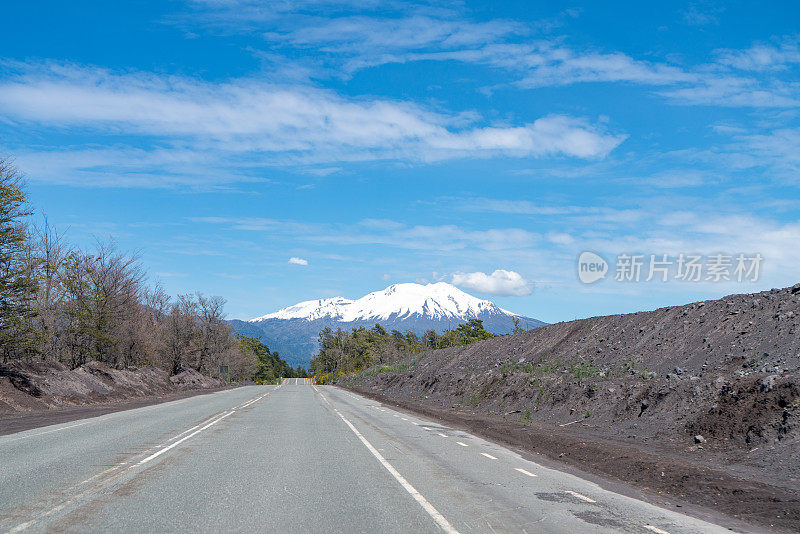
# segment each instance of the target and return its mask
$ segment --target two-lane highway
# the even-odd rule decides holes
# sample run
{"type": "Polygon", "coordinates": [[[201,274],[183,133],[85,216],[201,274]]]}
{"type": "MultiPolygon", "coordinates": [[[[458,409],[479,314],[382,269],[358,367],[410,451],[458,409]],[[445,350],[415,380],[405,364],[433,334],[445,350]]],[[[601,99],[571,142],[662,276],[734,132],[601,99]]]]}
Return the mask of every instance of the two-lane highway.
{"type": "Polygon", "coordinates": [[[726,529],[601,489],[597,485],[526,460],[514,452],[471,435],[393,409],[331,386],[315,386],[309,379],[288,379],[280,386],[245,387],[0,437],[0,532],[34,532],[58,530],[72,532],[129,531],[166,532],[189,531],[346,532],[722,532],[726,529]]]}

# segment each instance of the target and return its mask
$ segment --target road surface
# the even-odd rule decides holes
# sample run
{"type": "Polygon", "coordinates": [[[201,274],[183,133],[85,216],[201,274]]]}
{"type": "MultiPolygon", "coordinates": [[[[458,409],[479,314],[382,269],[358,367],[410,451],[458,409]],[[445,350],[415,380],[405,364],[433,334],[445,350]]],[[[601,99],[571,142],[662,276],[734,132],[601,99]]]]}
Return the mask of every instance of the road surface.
{"type": "Polygon", "coordinates": [[[708,533],[727,531],[720,527],[611,492],[579,478],[530,462],[509,450],[466,433],[419,418],[331,386],[316,386],[306,379],[289,379],[279,386],[244,387],[17,433],[0,437],[0,532],[186,532],[252,531],[275,532],[526,532],[530,533],[569,532],[708,533]]]}

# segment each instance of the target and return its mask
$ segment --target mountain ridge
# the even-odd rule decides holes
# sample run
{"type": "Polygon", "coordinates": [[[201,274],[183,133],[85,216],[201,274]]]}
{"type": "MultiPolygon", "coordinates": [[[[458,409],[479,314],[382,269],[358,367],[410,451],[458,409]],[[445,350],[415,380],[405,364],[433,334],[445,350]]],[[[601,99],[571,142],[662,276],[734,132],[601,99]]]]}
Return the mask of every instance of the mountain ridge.
{"type": "Polygon", "coordinates": [[[230,322],[236,332],[261,338],[272,350],[277,350],[291,365],[307,365],[317,349],[317,338],[320,331],[326,327],[348,329],[361,327],[370,328],[377,322],[389,330],[414,331],[421,335],[427,330],[432,329],[440,333],[472,319],[482,320],[486,329],[498,334],[505,334],[513,331],[515,317],[526,330],[546,324],[539,320],[519,315],[499,307],[490,301],[477,298],[447,283],[439,282],[426,284],[406,283],[394,284],[354,300],[338,297],[303,301],[248,321],[234,320],[230,322]]]}
{"type": "Polygon", "coordinates": [[[372,292],[356,300],[352,300],[339,296],[331,298],[304,301],[269,314],[252,319],[248,322],[257,322],[269,319],[291,319],[304,318],[310,320],[325,317],[346,322],[387,319],[394,315],[401,317],[416,314],[425,315],[435,318],[448,317],[461,319],[487,311],[498,312],[513,316],[518,315],[500,308],[490,301],[478,299],[445,282],[424,284],[406,283],[389,285],[385,290],[372,292]]]}

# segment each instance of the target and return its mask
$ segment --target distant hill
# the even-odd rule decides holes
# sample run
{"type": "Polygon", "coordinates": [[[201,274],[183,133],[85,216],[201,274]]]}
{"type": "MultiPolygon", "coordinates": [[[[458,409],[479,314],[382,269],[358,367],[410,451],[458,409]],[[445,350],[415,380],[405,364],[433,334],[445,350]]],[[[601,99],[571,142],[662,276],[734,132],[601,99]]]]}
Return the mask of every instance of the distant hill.
{"type": "Polygon", "coordinates": [[[273,351],[277,351],[291,366],[307,365],[317,350],[317,336],[326,327],[348,329],[361,326],[369,328],[379,323],[388,330],[411,331],[421,334],[430,328],[440,333],[474,318],[481,319],[486,329],[497,334],[511,333],[516,317],[523,328],[530,329],[547,324],[538,320],[518,315],[503,309],[489,301],[476,298],[447,283],[425,284],[412,283],[396,284],[354,300],[339,297],[306,301],[248,321],[235,320],[229,321],[235,331],[253,337],[259,337],[273,351]]]}

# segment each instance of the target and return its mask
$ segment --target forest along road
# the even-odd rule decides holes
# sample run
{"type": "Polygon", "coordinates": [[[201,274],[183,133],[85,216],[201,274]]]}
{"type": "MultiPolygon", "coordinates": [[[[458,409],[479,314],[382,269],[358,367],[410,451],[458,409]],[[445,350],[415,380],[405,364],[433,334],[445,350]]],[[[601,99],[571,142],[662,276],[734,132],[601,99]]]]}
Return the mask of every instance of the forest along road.
{"type": "Polygon", "coordinates": [[[514,452],[471,435],[400,412],[335,387],[314,385],[307,379],[289,379],[279,386],[249,386],[32,430],[0,437],[0,532],[34,532],[60,530],[71,532],[128,531],[169,532],[181,531],[382,532],[636,532],[640,533],[725,532],[721,527],[607,491],[588,481],[527,461],[514,452]]]}

